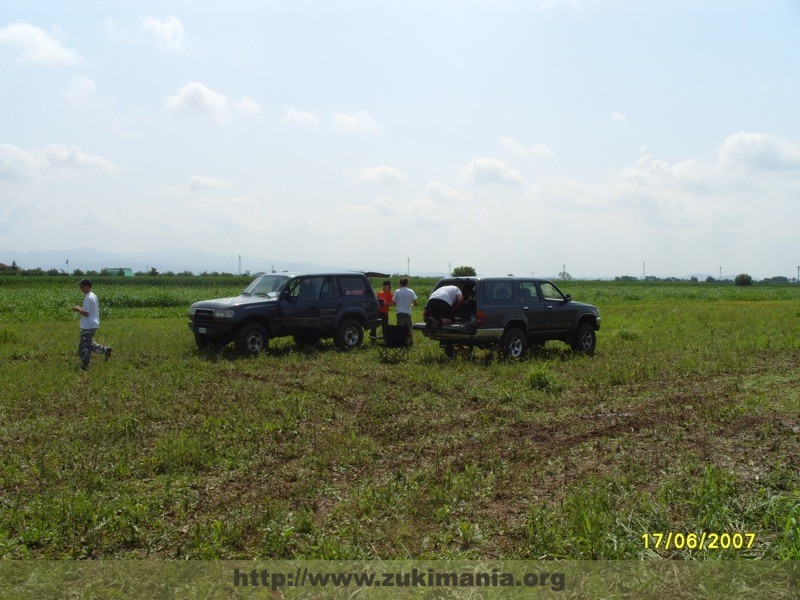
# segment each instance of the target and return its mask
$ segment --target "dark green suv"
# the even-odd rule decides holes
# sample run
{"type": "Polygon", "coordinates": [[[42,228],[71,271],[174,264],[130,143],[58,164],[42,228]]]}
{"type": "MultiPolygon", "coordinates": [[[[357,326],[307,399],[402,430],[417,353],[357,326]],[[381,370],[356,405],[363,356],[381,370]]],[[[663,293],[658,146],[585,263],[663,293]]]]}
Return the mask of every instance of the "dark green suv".
{"type": "Polygon", "coordinates": [[[380,325],[378,301],[367,277],[360,272],[342,273],[294,274],[268,274],[259,276],[237,297],[195,302],[189,309],[189,327],[195,335],[195,341],[199,349],[211,345],[221,347],[232,341],[240,353],[254,355],[268,348],[270,338],[292,335],[297,343],[310,344],[325,338],[333,338],[337,347],[345,351],[362,345],[365,329],[371,329],[380,325]]]}
{"type": "Polygon", "coordinates": [[[454,323],[444,326],[425,315],[426,322],[414,324],[414,329],[422,331],[430,339],[437,340],[448,356],[452,356],[456,346],[485,347],[499,346],[508,357],[519,358],[525,355],[530,344],[540,345],[549,340],[561,340],[577,351],[592,355],[596,345],[596,331],[600,329],[601,319],[598,309],[592,305],[573,301],[571,296],[563,294],[554,283],[541,279],[517,277],[456,277],[439,280],[434,289],[447,285],[456,285],[462,292],[463,302],[456,310],[454,323]]]}

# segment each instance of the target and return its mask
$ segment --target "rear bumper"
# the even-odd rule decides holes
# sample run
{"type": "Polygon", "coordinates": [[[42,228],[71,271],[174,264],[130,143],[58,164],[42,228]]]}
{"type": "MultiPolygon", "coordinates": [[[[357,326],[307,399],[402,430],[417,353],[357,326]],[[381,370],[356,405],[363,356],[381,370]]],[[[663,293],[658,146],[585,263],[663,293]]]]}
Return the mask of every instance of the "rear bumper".
{"type": "Polygon", "coordinates": [[[431,331],[426,323],[415,323],[412,327],[414,330],[423,332],[423,335],[433,340],[448,342],[475,343],[497,341],[502,337],[503,332],[503,328],[478,328],[475,321],[465,323],[439,327],[431,331]]]}

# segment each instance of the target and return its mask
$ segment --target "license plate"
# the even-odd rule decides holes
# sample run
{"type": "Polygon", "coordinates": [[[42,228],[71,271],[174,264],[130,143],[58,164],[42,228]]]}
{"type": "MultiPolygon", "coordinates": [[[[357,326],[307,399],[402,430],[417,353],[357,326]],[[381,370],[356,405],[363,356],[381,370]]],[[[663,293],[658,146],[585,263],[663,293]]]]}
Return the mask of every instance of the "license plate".
{"type": "Polygon", "coordinates": [[[199,327],[198,329],[198,333],[202,334],[206,334],[208,333],[208,329],[204,327],[199,327]]]}

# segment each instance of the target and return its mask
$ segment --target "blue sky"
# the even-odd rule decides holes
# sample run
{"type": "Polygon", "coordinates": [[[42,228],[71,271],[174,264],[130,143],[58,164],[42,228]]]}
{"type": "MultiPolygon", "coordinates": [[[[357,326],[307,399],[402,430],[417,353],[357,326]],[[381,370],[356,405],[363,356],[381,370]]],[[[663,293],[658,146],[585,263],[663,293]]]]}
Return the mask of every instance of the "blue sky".
{"type": "MultiPolygon", "coordinates": [[[[90,247],[120,253],[166,248],[193,248],[224,255],[237,256],[401,272],[445,271],[449,265],[473,265],[481,273],[555,275],[565,267],[575,277],[642,275],[683,276],[694,273],[795,276],[800,259],[800,4],[798,0],[266,1],[62,1],[3,0],[0,13],[0,248],[22,251],[90,247]]],[[[247,264],[253,272],[271,265],[247,264]]]]}

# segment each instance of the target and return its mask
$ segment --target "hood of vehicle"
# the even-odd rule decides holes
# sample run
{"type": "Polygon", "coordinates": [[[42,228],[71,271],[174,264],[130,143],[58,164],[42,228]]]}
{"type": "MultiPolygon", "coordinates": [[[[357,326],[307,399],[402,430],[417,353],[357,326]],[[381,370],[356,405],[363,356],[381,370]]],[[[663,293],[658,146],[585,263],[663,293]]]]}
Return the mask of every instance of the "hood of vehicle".
{"type": "Polygon", "coordinates": [[[575,301],[573,300],[569,302],[569,305],[572,305],[576,307],[582,308],[596,312],[598,311],[597,307],[593,305],[586,303],[575,301]]]}
{"type": "Polygon", "coordinates": [[[200,301],[192,304],[191,308],[225,309],[253,304],[267,304],[276,302],[278,299],[271,299],[260,296],[244,296],[240,295],[235,297],[223,298],[200,301]]]}

